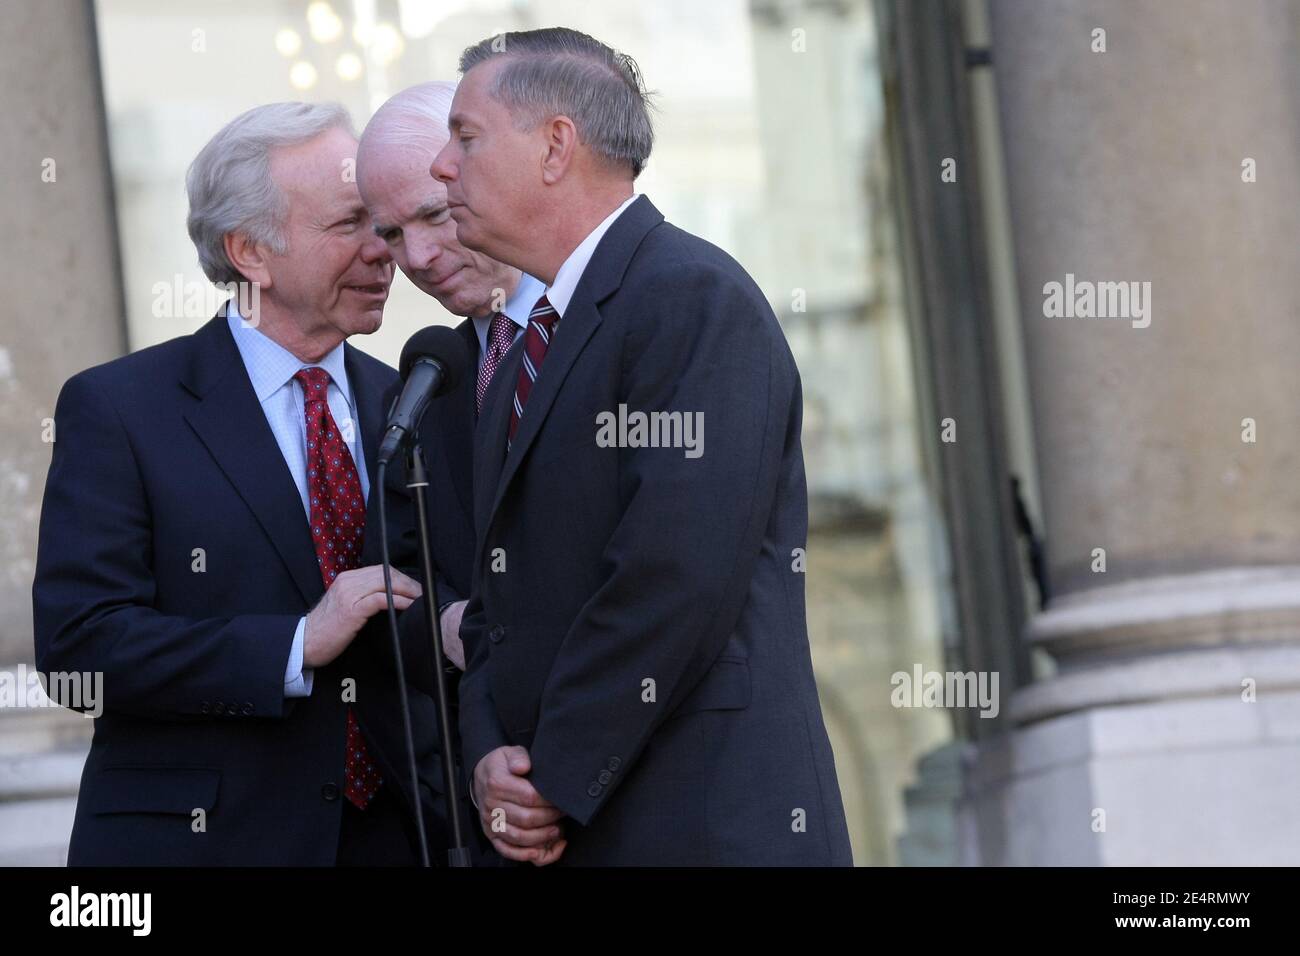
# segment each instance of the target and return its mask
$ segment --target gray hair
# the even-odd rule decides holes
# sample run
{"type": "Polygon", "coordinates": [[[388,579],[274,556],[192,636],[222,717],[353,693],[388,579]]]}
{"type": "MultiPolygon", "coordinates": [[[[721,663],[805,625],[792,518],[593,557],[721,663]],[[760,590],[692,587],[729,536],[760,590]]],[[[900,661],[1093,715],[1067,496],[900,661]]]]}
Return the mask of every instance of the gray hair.
{"type": "Polygon", "coordinates": [[[649,113],[653,106],[635,61],[585,34],[563,27],[497,34],[464,50],[459,64],[462,74],[496,56],[506,61],[488,92],[512,112],[520,129],[531,129],[551,116],[563,114],[573,120],[581,142],[613,164],[630,167],[634,179],[643,169],[653,146],[653,129],[649,113]]]}
{"type": "Polygon", "coordinates": [[[430,81],[407,88],[390,97],[373,115],[362,132],[360,153],[378,147],[409,149],[424,145],[432,138],[448,139],[448,118],[456,84],[448,81],[430,81]]]}
{"type": "Polygon", "coordinates": [[[227,124],[203,148],[188,169],[186,182],[189,204],[187,227],[203,271],[213,283],[229,283],[244,280],[226,254],[223,240],[227,233],[239,233],[281,255],[287,247],[283,230],[288,206],[270,171],[271,152],[278,147],[298,145],[336,127],[355,135],[348,112],[337,103],[310,104],[299,102],[282,102],[252,108],[227,124]]]}

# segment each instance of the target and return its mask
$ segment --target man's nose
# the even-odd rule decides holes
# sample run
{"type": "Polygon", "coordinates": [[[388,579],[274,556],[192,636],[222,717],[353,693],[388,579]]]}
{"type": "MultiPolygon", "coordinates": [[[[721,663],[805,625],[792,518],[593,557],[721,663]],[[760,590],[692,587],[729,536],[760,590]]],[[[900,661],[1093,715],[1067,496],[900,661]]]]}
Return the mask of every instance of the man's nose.
{"type": "Polygon", "coordinates": [[[445,183],[452,181],[456,176],[456,169],[453,152],[453,144],[449,141],[435,156],[430,167],[430,175],[434,178],[445,183]]]}
{"type": "Polygon", "coordinates": [[[368,264],[385,263],[393,260],[386,241],[370,230],[362,241],[360,253],[362,260],[368,264]]]}
{"type": "Polygon", "coordinates": [[[437,238],[435,230],[428,229],[408,230],[406,238],[406,250],[408,265],[415,270],[424,271],[431,266],[442,251],[442,247],[437,238]]]}

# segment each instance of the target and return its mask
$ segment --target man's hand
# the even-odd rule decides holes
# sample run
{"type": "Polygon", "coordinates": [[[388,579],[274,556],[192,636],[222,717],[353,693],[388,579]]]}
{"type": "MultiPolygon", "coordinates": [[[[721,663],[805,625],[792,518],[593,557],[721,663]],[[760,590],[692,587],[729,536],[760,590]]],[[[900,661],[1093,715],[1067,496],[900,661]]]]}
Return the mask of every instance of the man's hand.
{"type": "Polygon", "coordinates": [[[497,852],[507,859],[544,866],[560,858],[567,844],[558,822],[564,813],[544,799],[525,777],[532,767],[526,748],[507,746],[491,751],[480,760],[474,771],[472,784],[483,830],[497,852]]]}
{"type": "Polygon", "coordinates": [[[441,615],[440,620],[444,655],[461,671],[465,670],[465,661],[463,645],[460,638],[459,631],[464,612],[469,601],[459,601],[448,605],[441,615]]]}
{"type": "MultiPolygon", "coordinates": [[[[308,612],[304,640],[303,668],[314,668],[326,666],[342,653],[371,616],[385,609],[387,605],[381,564],[342,572],[337,576],[315,608],[308,612]]],[[[420,584],[394,567],[391,572],[395,607],[398,611],[406,609],[422,592],[420,584]]]]}

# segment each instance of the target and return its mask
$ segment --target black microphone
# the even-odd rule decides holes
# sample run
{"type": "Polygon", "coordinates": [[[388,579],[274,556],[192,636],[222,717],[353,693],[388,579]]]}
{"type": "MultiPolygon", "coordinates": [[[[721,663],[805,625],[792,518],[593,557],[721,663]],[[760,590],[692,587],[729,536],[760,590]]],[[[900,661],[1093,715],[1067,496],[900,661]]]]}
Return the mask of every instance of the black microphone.
{"type": "Polygon", "coordinates": [[[402,349],[399,368],[404,384],[402,391],[390,414],[384,437],[378,451],[378,462],[388,464],[406,440],[414,435],[431,400],[455,388],[465,375],[469,362],[468,350],[460,334],[447,326],[429,326],[415,333],[402,349]]]}

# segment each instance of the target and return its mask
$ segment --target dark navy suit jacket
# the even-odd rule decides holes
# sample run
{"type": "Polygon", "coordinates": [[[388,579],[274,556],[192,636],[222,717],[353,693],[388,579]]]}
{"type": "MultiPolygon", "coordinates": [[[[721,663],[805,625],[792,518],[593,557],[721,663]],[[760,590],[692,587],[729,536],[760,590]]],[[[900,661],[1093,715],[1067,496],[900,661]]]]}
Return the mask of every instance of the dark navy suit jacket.
{"type": "MultiPolygon", "coordinates": [[[[296,623],[322,596],[323,584],[298,490],[262,411],[224,317],[216,318],[194,333],[82,372],[67,381],[57,401],[55,446],[44,498],[33,594],[37,666],[43,671],[103,673],[103,707],[83,773],[69,855],[72,864],[333,864],[338,846],[345,736],[344,680],[355,682],[355,713],[385,779],[414,829],[414,805],[402,738],[394,654],[383,614],[374,617],[337,661],[316,671],[311,696],[285,699],[284,674],[296,623]],[[205,571],[194,570],[198,548],[204,549],[205,571]]],[[[432,653],[422,637],[403,642],[426,821],[435,858],[443,836],[432,653]]],[[[345,352],[371,485],[362,564],[379,561],[377,448],[395,370],[347,344],[345,352]]],[[[399,468],[389,475],[393,564],[414,572],[414,525],[399,468]]]]}
{"type": "Polygon", "coordinates": [[[799,373],[774,313],[749,275],[723,251],[674,227],[642,195],[623,212],[603,236],[558,327],[507,455],[506,436],[522,347],[516,342],[486,396],[475,452],[476,551],[472,594],[462,630],[469,664],[460,684],[460,726],[467,769],[494,748],[512,743],[529,749],[535,788],[566,813],[567,848],[560,864],[851,864],[850,846],[834,764],[815,685],[805,622],[804,581],[794,550],[806,547],[807,519],[799,373]],[[597,416],[617,413],[621,404],[630,412],[703,413],[703,455],[688,459],[683,448],[601,447],[597,416]]]}

